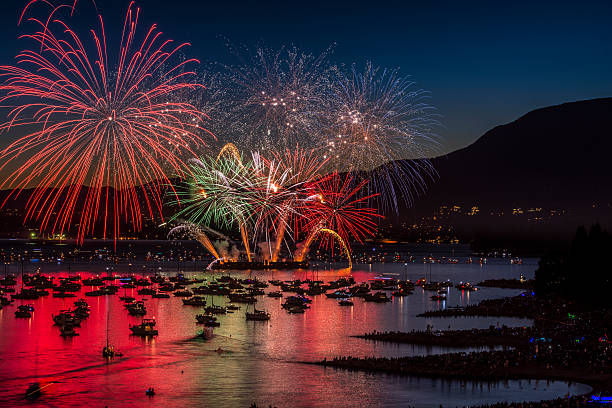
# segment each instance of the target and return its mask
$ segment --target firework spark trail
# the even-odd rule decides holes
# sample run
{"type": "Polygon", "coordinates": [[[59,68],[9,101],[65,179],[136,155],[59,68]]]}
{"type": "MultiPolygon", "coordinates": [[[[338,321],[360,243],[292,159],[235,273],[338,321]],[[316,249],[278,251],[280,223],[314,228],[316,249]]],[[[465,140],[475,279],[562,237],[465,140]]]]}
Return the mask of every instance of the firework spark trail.
{"type": "MultiPolygon", "coordinates": [[[[310,194],[314,199],[307,200],[307,205],[303,205],[304,223],[303,230],[316,235],[319,229],[324,228],[335,231],[341,238],[350,253],[350,240],[354,239],[361,243],[367,237],[372,235],[376,228],[376,219],[382,218],[375,208],[367,207],[367,203],[374,195],[363,195],[361,190],[366,186],[366,181],[355,183],[351,175],[341,175],[336,172],[327,177],[322,179],[315,184],[310,194]]],[[[321,245],[325,246],[329,244],[328,239],[324,238],[321,245]]],[[[309,236],[306,241],[314,239],[309,236]]],[[[304,245],[305,249],[309,246],[304,245]]]]}
{"type": "Polygon", "coordinates": [[[433,176],[434,171],[427,158],[432,157],[438,145],[433,129],[438,125],[432,107],[425,102],[427,92],[414,88],[414,82],[400,75],[398,70],[386,70],[375,67],[368,62],[361,72],[354,64],[348,73],[337,68],[333,86],[332,97],[328,100],[329,124],[326,128],[328,136],[325,143],[325,155],[332,170],[366,174],[364,178],[372,179],[369,189],[380,194],[384,205],[398,211],[398,201],[411,202],[414,194],[424,191],[427,177],[433,176]]]}
{"type": "MultiPolygon", "coordinates": [[[[140,11],[131,2],[127,10],[115,71],[110,68],[103,20],[99,15],[99,31],[91,30],[96,59],[91,59],[84,43],[68,24],[56,17],[67,5],[53,7],[46,22],[32,18],[26,19],[39,27],[37,32],[21,36],[40,45],[40,50],[26,49],[17,56],[18,66],[0,66],[2,102],[27,100],[10,111],[7,122],[0,125],[0,131],[27,130],[33,126],[40,129],[24,135],[0,152],[1,171],[17,165],[0,187],[15,189],[9,197],[17,197],[24,188],[36,185],[28,199],[26,219],[35,219],[40,223],[41,229],[64,230],[78,217],[78,239],[82,242],[86,234],[93,234],[96,221],[103,220],[103,233],[106,238],[108,224],[112,222],[114,238],[118,238],[120,217],[133,224],[135,231],[141,228],[143,211],[152,216],[155,211],[161,214],[163,187],[170,184],[167,173],[184,174],[183,153],[195,156],[194,147],[205,144],[200,134],[206,132],[200,125],[205,116],[193,106],[176,98],[203,87],[187,80],[195,73],[186,70],[187,66],[198,61],[190,59],[174,64],[173,59],[187,44],[172,45],[171,40],[164,40],[154,24],[147,32],[142,43],[136,44],[135,37],[140,11]],[[139,199],[138,190],[143,191],[144,208],[139,199]],[[89,185],[83,199],[81,186],[89,185]],[[138,187],[148,184],[148,189],[138,187]]],[[[33,1],[26,6],[24,13],[37,2],[33,1]]]]}
{"type": "Polygon", "coordinates": [[[362,70],[354,65],[333,66],[329,60],[332,46],[318,56],[307,54],[293,47],[282,47],[276,50],[259,46],[254,53],[245,50],[233,52],[244,62],[237,65],[225,66],[220,75],[227,90],[219,94],[219,99],[225,99],[224,110],[215,109],[215,115],[225,124],[216,126],[226,139],[249,151],[258,151],[265,155],[297,146],[315,150],[327,161],[326,171],[352,172],[355,178],[372,180],[367,186],[369,194],[378,193],[377,199],[385,210],[399,211],[399,204],[411,205],[414,198],[425,191],[427,183],[436,176],[429,159],[438,153],[438,140],[434,130],[439,126],[434,109],[427,103],[428,93],[415,87],[415,83],[395,69],[380,69],[367,62],[362,70]]]}
{"type": "Polygon", "coordinates": [[[173,204],[181,203],[181,208],[173,217],[174,219],[183,218],[194,224],[206,226],[215,225],[230,230],[237,224],[242,237],[247,255],[250,259],[250,248],[247,224],[252,216],[256,214],[253,210],[253,200],[256,195],[256,181],[250,163],[244,164],[232,155],[225,154],[215,158],[204,157],[190,162],[189,170],[193,178],[188,180],[187,188],[177,190],[177,199],[173,204]]]}
{"type": "Polygon", "coordinates": [[[267,152],[275,149],[280,151],[300,145],[310,148],[318,144],[321,118],[325,113],[323,100],[327,97],[330,66],[328,56],[331,52],[331,46],[318,56],[307,54],[294,47],[283,47],[277,51],[264,47],[258,47],[253,55],[249,50],[237,52],[239,58],[247,62],[238,65],[225,66],[224,73],[228,89],[226,106],[230,106],[228,119],[232,125],[228,135],[240,138],[241,146],[253,151],[267,152]]]}
{"type": "Polygon", "coordinates": [[[297,227],[301,221],[302,214],[300,212],[300,208],[304,203],[308,203],[308,197],[307,193],[313,183],[321,178],[320,174],[322,169],[325,164],[325,160],[321,160],[313,151],[300,150],[299,146],[294,150],[285,149],[284,154],[274,153],[273,158],[284,171],[291,176],[287,182],[281,184],[281,188],[290,192],[281,196],[283,198],[279,206],[282,210],[273,224],[277,229],[274,249],[272,255],[272,261],[277,261],[285,235],[288,226],[293,225],[294,236],[300,231],[297,227]]]}
{"type": "Polygon", "coordinates": [[[186,232],[188,236],[195,239],[203,246],[213,255],[215,259],[221,259],[219,255],[207,234],[199,227],[189,222],[185,222],[173,228],[167,233],[169,238],[181,232],[186,232]]]}
{"type": "Polygon", "coordinates": [[[349,265],[348,270],[352,269],[352,260],[351,253],[350,249],[347,244],[340,235],[336,232],[330,229],[326,228],[322,228],[322,224],[320,224],[309,232],[308,236],[299,249],[296,253],[294,260],[297,262],[302,262],[307,254],[311,245],[314,240],[319,234],[324,233],[336,239],[341,246],[348,260],[349,265]]]}

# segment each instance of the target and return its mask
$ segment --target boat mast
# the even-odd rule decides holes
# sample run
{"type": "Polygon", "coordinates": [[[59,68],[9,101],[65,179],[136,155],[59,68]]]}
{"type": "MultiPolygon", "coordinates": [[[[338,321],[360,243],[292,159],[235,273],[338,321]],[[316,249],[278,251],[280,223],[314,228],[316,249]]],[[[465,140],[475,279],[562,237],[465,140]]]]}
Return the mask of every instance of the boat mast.
{"type": "Polygon", "coordinates": [[[109,344],[109,320],[110,312],[111,311],[107,310],[107,318],[106,325],[107,323],[106,338],[106,346],[108,350],[109,344]]]}

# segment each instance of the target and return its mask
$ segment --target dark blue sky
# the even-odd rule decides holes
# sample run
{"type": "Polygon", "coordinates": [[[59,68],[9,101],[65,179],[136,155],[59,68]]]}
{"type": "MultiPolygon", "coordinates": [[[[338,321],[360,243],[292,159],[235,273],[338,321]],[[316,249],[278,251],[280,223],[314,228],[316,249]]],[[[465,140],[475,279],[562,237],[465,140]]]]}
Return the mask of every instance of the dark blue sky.
{"type": "MultiPolygon", "coordinates": [[[[272,46],[292,43],[307,51],[318,53],[334,42],[338,43],[331,60],[342,63],[373,61],[376,65],[401,68],[401,72],[411,75],[421,88],[431,91],[431,103],[439,109],[445,128],[439,131],[444,143],[443,151],[449,151],[469,144],[491,127],[510,121],[535,108],[564,102],[612,95],[612,2],[539,2],[453,1],[391,2],[379,1],[359,2],[310,1],[306,2],[270,1],[141,0],[136,2],[143,9],[142,21],[148,24],[155,22],[167,36],[179,41],[190,41],[193,45],[191,55],[204,61],[226,58],[227,53],[220,35],[227,37],[234,42],[253,46],[259,39],[272,46]]],[[[20,31],[15,22],[26,0],[4,0],[0,6],[1,63],[12,63],[14,54],[27,43],[14,40],[20,31]]],[[[115,26],[118,31],[129,0],[95,0],[103,15],[108,33],[115,26]]],[[[77,0],[85,6],[92,0],[77,0]]]]}

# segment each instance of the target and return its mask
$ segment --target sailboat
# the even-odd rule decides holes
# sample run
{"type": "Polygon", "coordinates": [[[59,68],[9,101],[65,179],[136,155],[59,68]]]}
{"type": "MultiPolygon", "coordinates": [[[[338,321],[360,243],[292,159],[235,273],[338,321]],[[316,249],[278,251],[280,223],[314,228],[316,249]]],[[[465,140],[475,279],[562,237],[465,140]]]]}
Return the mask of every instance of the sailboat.
{"type": "Polygon", "coordinates": [[[113,349],[115,348],[111,345],[109,345],[109,323],[110,311],[108,311],[107,314],[107,320],[106,341],[106,345],[103,349],[102,355],[106,358],[120,357],[123,355],[113,349]]]}
{"type": "Polygon", "coordinates": [[[271,320],[270,319],[270,313],[269,313],[264,310],[257,310],[253,304],[253,311],[254,312],[250,313],[246,310],[246,320],[263,321],[271,320]]]}

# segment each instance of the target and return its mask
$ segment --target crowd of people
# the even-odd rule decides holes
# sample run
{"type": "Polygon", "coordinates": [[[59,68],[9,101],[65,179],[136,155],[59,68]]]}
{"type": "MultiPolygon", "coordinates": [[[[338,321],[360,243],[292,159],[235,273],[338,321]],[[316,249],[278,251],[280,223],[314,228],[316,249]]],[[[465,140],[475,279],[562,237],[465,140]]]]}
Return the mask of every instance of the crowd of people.
{"type": "MultiPolygon", "coordinates": [[[[539,298],[529,293],[517,297],[484,301],[477,305],[462,309],[465,315],[527,316],[535,319],[532,327],[491,327],[487,329],[435,331],[430,328],[426,331],[400,332],[372,332],[359,337],[376,340],[421,344],[432,344],[443,345],[452,341],[458,347],[481,345],[486,342],[502,344],[501,338],[518,340],[511,347],[495,351],[449,353],[437,355],[390,358],[375,357],[359,358],[348,356],[325,359],[317,364],[347,369],[377,371],[408,375],[479,381],[496,381],[506,379],[535,378],[575,381],[589,384],[599,391],[612,392],[612,342],[608,340],[608,332],[612,327],[612,313],[602,309],[583,310],[575,304],[551,297],[539,298]],[[438,339],[451,339],[443,342],[438,339]]],[[[491,407],[524,407],[589,406],[588,398],[574,397],[545,402],[514,404],[501,403],[491,407]]]]}
{"type": "Polygon", "coordinates": [[[552,400],[537,401],[531,402],[502,402],[493,404],[483,405],[470,408],[580,408],[601,407],[601,403],[592,401],[591,396],[571,396],[573,397],[560,398],[552,400]]]}
{"type": "Polygon", "coordinates": [[[455,330],[433,330],[432,326],[428,324],[428,330],[424,331],[419,331],[413,330],[410,332],[388,331],[382,332],[375,331],[354,337],[370,340],[400,343],[432,345],[448,347],[480,347],[487,346],[491,347],[500,345],[503,346],[513,346],[525,343],[534,335],[535,331],[533,327],[523,327],[491,326],[487,329],[455,330]]]}

